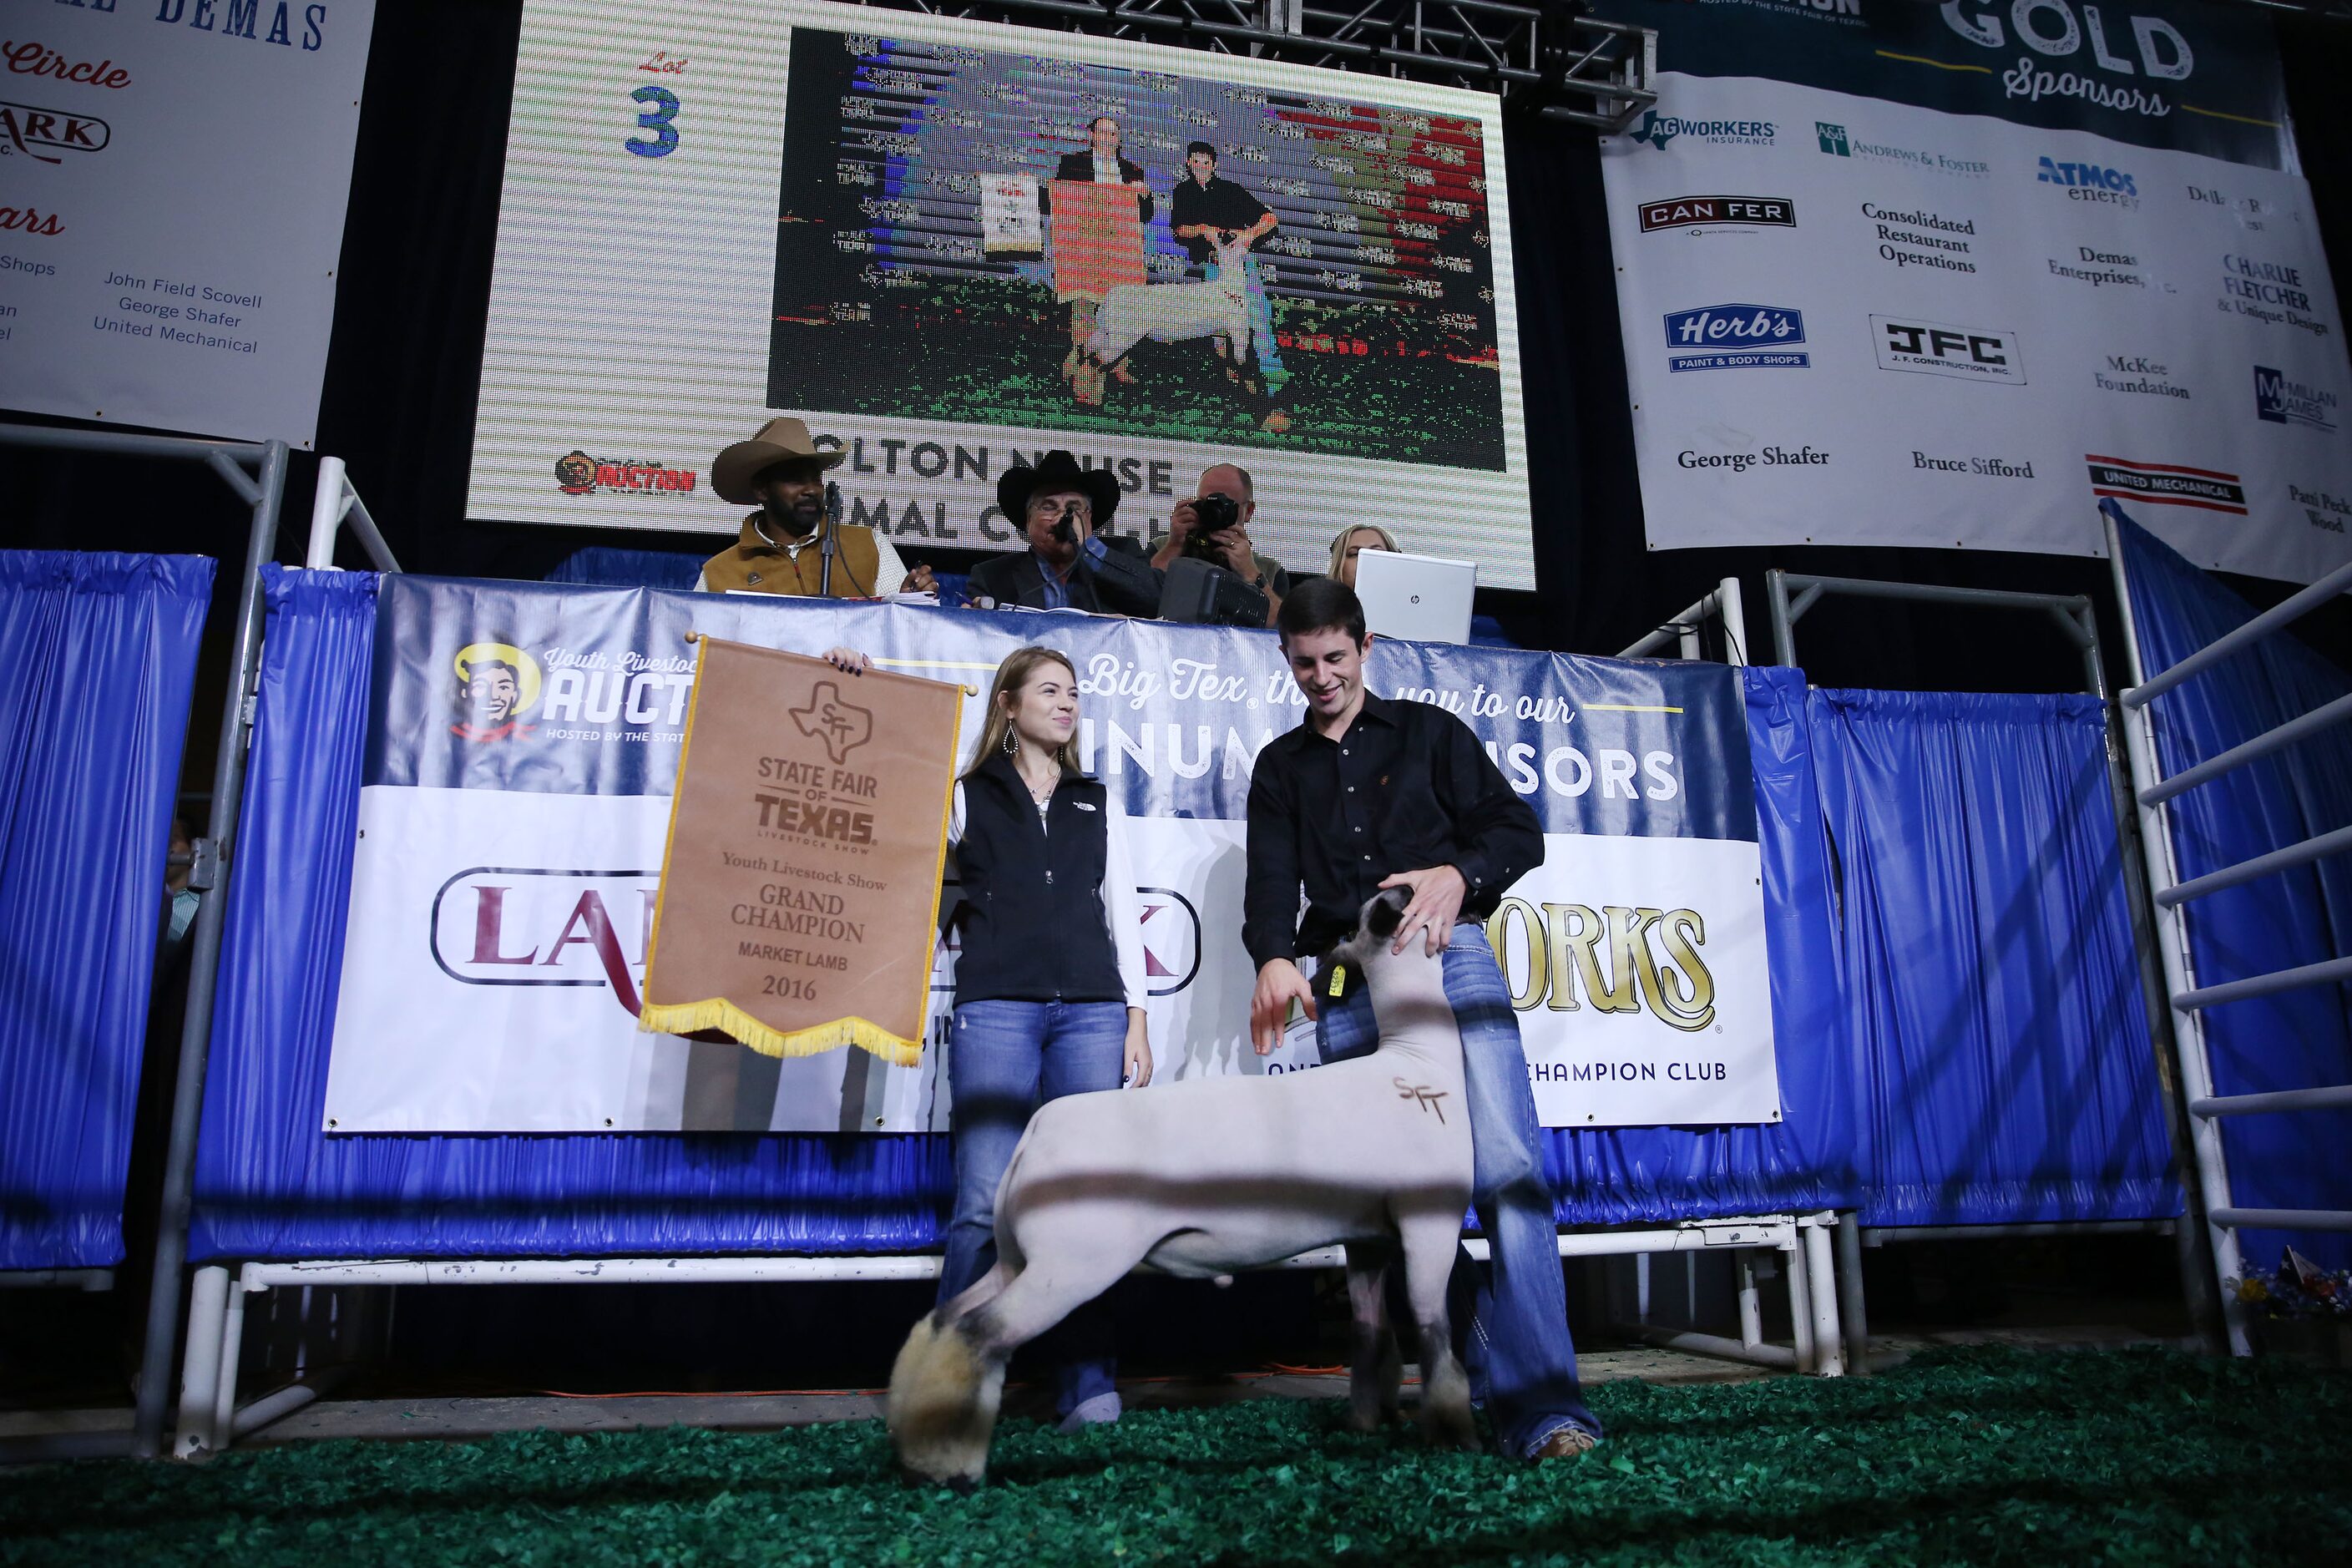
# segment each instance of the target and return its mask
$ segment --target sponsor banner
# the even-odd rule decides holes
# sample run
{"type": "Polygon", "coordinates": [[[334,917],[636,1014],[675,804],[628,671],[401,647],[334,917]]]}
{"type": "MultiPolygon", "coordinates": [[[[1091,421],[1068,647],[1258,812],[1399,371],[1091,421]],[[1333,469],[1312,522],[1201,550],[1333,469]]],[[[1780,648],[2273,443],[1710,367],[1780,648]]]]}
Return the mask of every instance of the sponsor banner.
{"type": "MultiPolygon", "coordinates": [[[[737,1130],[908,1131],[947,1126],[942,1053],[957,952],[950,867],[920,1063],[895,1068],[861,1051],[776,1061],[639,1029],[637,1015],[693,668],[686,631],[797,652],[851,643],[887,668],[985,689],[1003,656],[1029,640],[1062,647],[1081,674],[1081,757],[1131,814],[1155,1054],[1164,1075],[1306,1070],[1316,1065],[1311,1026],[1299,1019],[1273,1057],[1256,1058],[1246,1037],[1254,971],[1239,942],[1248,783],[1258,749],[1299,721],[1302,706],[1271,634],[1042,614],[964,612],[386,577],[381,591],[370,730],[325,1116],[332,1132],[737,1130]]],[[[1779,1117],[1756,823],[1740,690],[1731,669],[1380,642],[1370,666],[1375,690],[1445,706],[1469,723],[1545,828],[1548,853],[1490,924],[1517,1008],[1538,1103],[1549,1125],[1752,1124],[1779,1117]]],[[[761,964],[822,985],[838,977],[840,953],[768,931],[748,931],[761,964]]],[[[959,756],[979,731],[983,703],[965,698],[959,756]]]]}
{"type": "Polygon", "coordinates": [[[845,520],[895,537],[975,551],[1020,547],[994,494],[1006,470],[1058,447],[1119,478],[1123,532],[1154,530],[1212,462],[1243,460],[1274,504],[1255,528],[1261,547],[1283,560],[1311,560],[1342,526],[1373,513],[1438,553],[1475,558],[1489,586],[1533,588],[1528,481],[1499,100],[1489,94],[1249,58],[814,0],[733,0],[652,7],[628,0],[534,0],[524,9],[468,491],[471,516],[520,521],[733,534],[742,515],[698,480],[716,453],[777,412],[804,418],[820,446],[837,450],[845,520]],[[1078,267],[1071,207],[1078,195],[1118,210],[1118,267],[1078,267]],[[1097,184],[1090,136],[1117,140],[1106,177],[1097,184]],[[594,243],[582,242],[582,213],[598,214],[594,243]],[[1216,234],[1247,236],[1220,259],[1216,234]]]}
{"type": "MultiPolygon", "coordinates": [[[[2044,131],[2085,132],[2137,147],[2174,150],[2272,169],[2293,168],[2284,85],[2271,27],[2258,13],[2187,0],[2131,0],[2126,6],[2047,0],[1598,0],[1597,14],[1657,31],[1657,59],[1677,73],[1711,78],[1762,78],[1956,115],[1987,116],[2044,131]]],[[[1686,137],[1753,147],[1811,139],[1813,119],[1771,114],[1752,104],[1722,110],[1664,99],[1634,132],[1664,142],[1686,137]]],[[[1982,160],[1868,122],[1850,125],[1832,114],[1818,130],[1840,155],[1965,174],[1982,160]]]]}
{"type": "Polygon", "coordinates": [[[222,437],[312,443],[324,367],[374,0],[169,0],[118,6],[76,4],[13,6],[0,58],[0,407],[222,437]]]}
{"type": "MultiPolygon", "coordinates": [[[[1801,542],[2101,553],[2100,496],[2153,501],[2147,523],[2201,565],[2305,582],[2352,556],[2345,528],[2352,467],[2337,411],[2352,379],[2341,316],[2305,184],[2298,176],[2200,153],[1840,94],[1798,82],[1672,73],[1663,76],[1658,123],[1601,143],[1648,538],[1654,548],[1801,542]],[[1698,127],[1773,132],[1710,137],[1698,127]]],[[[2034,26],[2057,16],[2058,0],[2034,0],[2034,26]]]]}

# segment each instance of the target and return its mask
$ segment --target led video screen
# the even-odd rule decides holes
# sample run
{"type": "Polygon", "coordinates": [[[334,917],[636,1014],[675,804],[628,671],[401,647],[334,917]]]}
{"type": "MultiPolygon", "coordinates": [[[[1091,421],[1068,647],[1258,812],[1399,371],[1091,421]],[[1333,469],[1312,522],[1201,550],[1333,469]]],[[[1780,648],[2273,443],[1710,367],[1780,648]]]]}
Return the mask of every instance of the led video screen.
{"type": "Polygon", "coordinates": [[[1118,531],[1149,535],[1209,463],[1236,461],[1255,479],[1258,547],[1297,568],[1319,569],[1339,528],[1381,522],[1413,552],[1475,559],[1484,585],[1532,587],[1527,474],[1497,102],[1485,95],[1234,57],[859,7],[790,3],[647,6],[608,0],[532,0],[525,11],[469,489],[469,514],[487,519],[731,533],[742,514],[709,489],[711,457],[774,414],[794,415],[839,449],[845,515],[908,545],[1018,548],[993,499],[1004,469],[1060,447],[1119,477],[1118,531]]]}

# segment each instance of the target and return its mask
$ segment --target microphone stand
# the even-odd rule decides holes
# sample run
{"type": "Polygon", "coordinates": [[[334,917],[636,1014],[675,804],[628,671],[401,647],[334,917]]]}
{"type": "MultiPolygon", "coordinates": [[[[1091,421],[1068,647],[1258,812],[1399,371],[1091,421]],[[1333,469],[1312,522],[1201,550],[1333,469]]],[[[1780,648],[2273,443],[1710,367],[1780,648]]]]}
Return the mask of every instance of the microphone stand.
{"type": "Polygon", "coordinates": [[[836,481],[827,481],[825,490],[826,521],[824,532],[820,543],[821,563],[820,596],[831,598],[831,581],[836,548],[841,502],[839,488],[836,481]]]}

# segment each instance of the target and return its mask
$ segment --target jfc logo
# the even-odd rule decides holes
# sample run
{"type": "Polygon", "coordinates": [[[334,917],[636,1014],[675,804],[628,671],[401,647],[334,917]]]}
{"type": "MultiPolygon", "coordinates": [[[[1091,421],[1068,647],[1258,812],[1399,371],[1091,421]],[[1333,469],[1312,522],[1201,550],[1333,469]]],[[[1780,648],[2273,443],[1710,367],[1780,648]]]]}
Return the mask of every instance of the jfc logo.
{"type": "Polygon", "coordinates": [[[517,646],[497,642],[478,642],[461,648],[454,658],[455,686],[454,700],[462,718],[448,728],[463,740],[479,742],[504,742],[530,734],[534,727],[521,722],[521,716],[538,705],[543,679],[538,661],[517,646]]]}
{"type": "Polygon", "coordinates": [[[661,463],[633,459],[618,461],[595,458],[577,447],[555,461],[554,471],[559,490],[567,495],[587,495],[602,490],[667,493],[680,496],[693,493],[697,485],[697,471],[670,468],[661,463]]]}
{"type": "Polygon", "coordinates": [[[1884,370],[1928,374],[1996,384],[2024,384],[2027,380],[2013,331],[1873,316],[1872,322],[1879,367],[1884,370]]]}

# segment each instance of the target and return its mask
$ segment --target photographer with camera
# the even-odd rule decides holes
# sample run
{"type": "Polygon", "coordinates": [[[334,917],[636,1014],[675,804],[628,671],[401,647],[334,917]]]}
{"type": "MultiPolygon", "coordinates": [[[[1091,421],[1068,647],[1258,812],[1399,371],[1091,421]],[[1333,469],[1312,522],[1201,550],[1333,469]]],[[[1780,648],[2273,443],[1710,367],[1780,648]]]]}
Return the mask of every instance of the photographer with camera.
{"type": "Polygon", "coordinates": [[[1139,542],[1105,532],[1116,511],[1120,494],[1117,478],[1105,469],[1083,469],[1071,452],[1056,448],[1034,466],[1017,464],[1003,472],[997,485],[998,504],[1007,520],[1022,529],[1029,549],[991,557],[971,570],[966,595],[982,607],[1065,608],[1146,618],[1158,615],[1163,575],[1148,562],[1139,542]]]}
{"type": "Polygon", "coordinates": [[[1171,512],[1171,532],[1156,542],[1150,564],[1164,572],[1187,556],[1234,575],[1244,584],[1261,593],[1266,603],[1263,625],[1271,626],[1290,585],[1288,573],[1272,557],[1256,554],[1247,530],[1255,511],[1253,480],[1247,471],[1235,464],[1213,464],[1200,475],[1194,497],[1178,503],[1171,512]]]}

